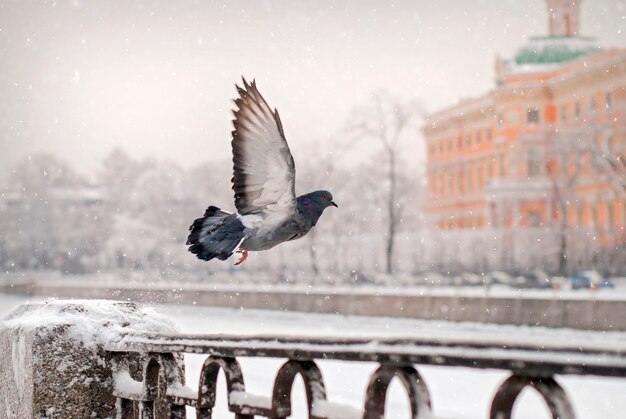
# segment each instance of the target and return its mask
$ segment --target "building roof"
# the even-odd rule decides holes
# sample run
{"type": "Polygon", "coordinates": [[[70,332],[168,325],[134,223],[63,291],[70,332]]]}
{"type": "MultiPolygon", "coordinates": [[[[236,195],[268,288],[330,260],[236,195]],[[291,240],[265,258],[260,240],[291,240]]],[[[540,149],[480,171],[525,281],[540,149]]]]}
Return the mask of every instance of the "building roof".
{"type": "Polygon", "coordinates": [[[596,43],[594,38],[578,36],[544,36],[544,37],[532,37],[529,42],[518,50],[513,58],[509,63],[511,70],[522,70],[531,71],[535,68],[540,71],[553,66],[555,67],[583,56],[599,52],[603,49],[596,43]]]}

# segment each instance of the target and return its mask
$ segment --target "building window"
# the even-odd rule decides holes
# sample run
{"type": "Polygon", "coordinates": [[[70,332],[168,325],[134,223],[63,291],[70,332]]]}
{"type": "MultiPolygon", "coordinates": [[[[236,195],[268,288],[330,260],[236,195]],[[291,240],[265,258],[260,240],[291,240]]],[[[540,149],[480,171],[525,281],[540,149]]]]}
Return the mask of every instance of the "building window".
{"type": "Polygon", "coordinates": [[[502,114],[503,113],[499,113],[497,117],[498,121],[499,126],[500,125],[503,125],[504,121],[504,118],[502,114]]]}
{"type": "Polygon", "coordinates": [[[487,142],[491,142],[492,140],[492,130],[491,128],[487,128],[486,131],[486,140],[487,142]]]}
{"type": "Polygon", "coordinates": [[[453,150],[453,140],[451,139],[449,140],[448,141],[448,151],[452,152],[453,150]]]}
{"type": "Polygon", "coordinates": [[[471,145],[471,134],[469,133],[467,133],[465,137],[465,147],[470,147],[471,145]]]}
{"type": "Polygon", "coordinates": [[[574,115],[577,120],[580,116],[580,102],[577,101],[575,104],[574,111],[574,115]]]}
{"type": "Polygon", "coordinates": [[[576,219],[576,208],[575,204],[571,203],[572,204],[568,203],[567,209],[565,213],[566,220],[565,220],[567,224],[572,225],[576,225],[577,220],[576,219]]]}
{"type": "Polygon", "coordinates": [[[457,189],[458,187],[456,179],[456,174],[454,169],[452,169],[450,175],[450,183],[451,193],[453,194],[457,193],[457,189]]]}
{"type": "Polygon", "coordinates": [[[582,203],[580,203],[577,208],[578,212],[577,217],[579,227],[580,226],[584,225],[584,204],[582,203]]]}
{"type": "Polygon", "coordinates": [[[437,187],[439,195],[444,196],[446,193],[445,188],[444,177],[443,173],[439,173],[438,178],[438,185],[437,187]]]}
{"type": "Polygon", "coordinates": [[[593,203],[591,207],[592,211],[592,224],[595,228],[596,227],[600,225],[598,203],[596,202],[594,203],[593,203]]]}
{"type": "Polygon", "coordinates": [[[486,182],[487,174],[487,170],[488,164],[487,160],[483,160],[483,161],[480,166],[479,170],[480,180],[480,187],[483,188],[486,182]]]}
{"type": "Polygon", "coordinates": [[[596,99],[595,97],[591,97],[589,103],[589,109],[590,113],[594,113],[596,110],[596,99]]]}
{"type": "Polygon", "coordinates": [[[530,211],[527,215],[527,221],[528,227],[535,228],[540,227],[542,223],[541,218],[541,214],[538,212],[534,211],[530,211]]]}
{"type": "Polygon", "coordinates": [[[612,108],[612,96],[610,92],[607,92],[605,96],[605,109],[609,110],[610,109],[612,108]]]}
{"type": "Polygon", "coordinates": [[[459,134],[459,137],[457,139],[457,149],[462,149],[462,138],[459,134]]]}
{"type": "Polygon", "coordinates": [[[527,108],[527,124],[538,124],[539,122],[539,109],[535,107],[531,108],[527,108]]]}
{"type": "Polygon", "coordinates": [[[538,176],[542,174],[542,163],[543,157],[541,152],[535,149],[530,149],[527,154],[527,177],[534,177],[538,176]]]}
{"type": "Polygon", "coordinates": [[[609,151],[612,153],[618,153],[618,142],[616,141],[616,137],[612,135],[607,139],[607,143],[609,151]]]}
{"type": "Polygon", "coordinates": [[[567,120],[567,106],[565,105],[561,105],[560,110],[560,116],[561,122],[566,122],[567,120]]]}
{"type": "Polygon", "coordinates": [[[482,141],[482,134],[481,130],[476,130],[475,135],[475,141],[476,145],[480,145],[482,141]]]}

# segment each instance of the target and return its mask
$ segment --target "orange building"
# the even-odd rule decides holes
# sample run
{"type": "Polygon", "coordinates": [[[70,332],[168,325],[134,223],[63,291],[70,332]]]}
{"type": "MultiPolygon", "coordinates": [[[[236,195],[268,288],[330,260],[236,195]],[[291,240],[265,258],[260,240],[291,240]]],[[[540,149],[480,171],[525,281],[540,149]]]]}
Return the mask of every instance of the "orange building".
{"type": "Polygon", "coordinates": [[[585,232],[601,245],[625,243],[626,237],[626,49],[602,50],[592,39],[578,35],[580,1],[564,0],[547,0],[549,15],[549,36],[533,38],[509,60],[496,59],[496,87],[484,96],[464,101],[429,116],[423,130],[427,145],[428,197],[426,211],[429,226],[437,231],[465,229],[481,230],[490,228],[520,231],[519,227],[542,229],[574,228],[585,232]]]}

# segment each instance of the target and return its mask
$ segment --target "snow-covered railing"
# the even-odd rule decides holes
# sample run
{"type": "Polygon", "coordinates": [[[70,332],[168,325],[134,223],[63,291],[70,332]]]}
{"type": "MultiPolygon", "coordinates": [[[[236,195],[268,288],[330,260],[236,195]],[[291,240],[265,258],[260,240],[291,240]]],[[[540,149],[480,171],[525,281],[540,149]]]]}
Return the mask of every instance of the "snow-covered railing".
{"type": "Polygon", "coordinates": [[[196,407],[197,418],[211,418],[215,404],[218,371],[222,370],[226,378],[229,410],[241,419],[247,419],[259,416],[270,418],[287,418],[291,413],[291,389],[298,373],[304,382],[310,418],[383,418],[387,389],[392,379],[398,378],[408,395],[412,418],[432,418],[431,401],[427,384],[417,370],[416,365],[433,365],[506,370],[512,373],[497,389],[491,403],[490,419],[511,418],[514,403],[524,387],[534,388],[545,401],[553,418],[570,419],[575,417],[571,402],[554,376],[569,374],[626,377],[626,343],[606,346],[590,343],[571,345],[549,342],[537,345],[503,339],[479,342],[463,339],[384,339],[290,338],[282,336],[245,336],[160,334],[143,333],[128,335],[107,349],[116,361],[114,392],[117,399],[118,418],[186,418],[186,406],[196,407]],[[322,373],[315,360],[336,360],[352,362],[378,362],[379,366],[369,379],[362,409],[329,402],[322,373]],[[237,357],[282,358],[287,359],[276,375],[271,395],[260,395],[248,393],[237,357]],[[175,359],[185,354],[207,354],[197,385],[186,384],[175,359]],[[126,360],[138,354],[149,354],[141,381],[132,378],[126,360]]]}

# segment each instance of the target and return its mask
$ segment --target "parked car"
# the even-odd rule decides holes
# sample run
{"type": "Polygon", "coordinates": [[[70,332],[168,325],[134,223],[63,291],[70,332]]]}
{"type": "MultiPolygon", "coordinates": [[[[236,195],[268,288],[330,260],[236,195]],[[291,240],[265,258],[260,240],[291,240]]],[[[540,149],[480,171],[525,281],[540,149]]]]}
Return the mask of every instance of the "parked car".
{"type": "Polygon", "coordinates": [[[541,270],[535,270],[531,272],[524,272],[515,276],[512,283],[513,286],[519,288],[552,288],[551,277],[545,272],[541,270]]]}
{"type": "Polygon", "coordinates": [[[474,273],[468,272],[464,273],[460,276],[462,277],[463,285],[470,286],[481,286],[486,284],[486,280],[488,279],[483,276],[474,273]]]}
{"type": "Polygon", "coordinates": [[[586,273],[582,272],[578,272],[580,273],[575,273],[571,278],[571,288],[575,290],[576,289],[586,289],[591,288],[591,281],[590,276],[584,274],[586,273]]]}
{"type": "Polygon", "coordinates": [[[492,284],[513,285],[514,281],[513,277],[507,273],[502,271],[494,271],[489,274],[489,276],[492,284]]]}
{"type": "Polygon", "coordinates": [[[571,289],[587,289],[610,288],[614,288],[614,284],[609,278],[604,278],[601,274],[596,271],[590,271],[583,271],[575,273],[571,278],[571,289]]]}
{"type": "Polygon", "coordinates": [[[374,282],[372,279],[363,272],[359,270],[354,270],[350,272],[350,277],[353,283],[359,285],[370,284],[374,282]]]}

